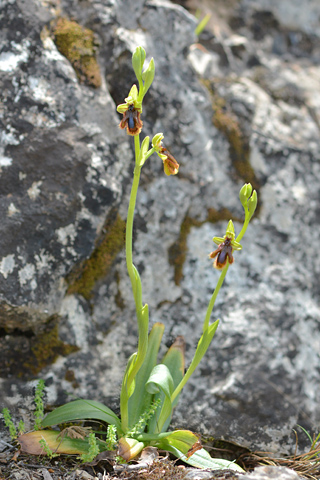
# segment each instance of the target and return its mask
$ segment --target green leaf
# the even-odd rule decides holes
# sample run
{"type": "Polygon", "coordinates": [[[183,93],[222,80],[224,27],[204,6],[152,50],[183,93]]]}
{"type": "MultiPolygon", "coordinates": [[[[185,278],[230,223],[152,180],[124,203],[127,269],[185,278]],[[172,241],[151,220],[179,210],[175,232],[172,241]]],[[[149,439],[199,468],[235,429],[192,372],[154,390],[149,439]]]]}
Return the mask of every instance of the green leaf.
{"type": "MultiPolygon", "coordinates": [[[[185,342],[183,336],[178,336],[165,355],[162,361],[163,364],[167,366],[171,374],[173,381],[174,389],[178,386],[182,379],[184,375],[185,367],[185,342]]],[[[177,397],[171,406],[175,407],[178,401],[177,397]]]]}
{"type": "MultiPolygon", "coordinates": [[[[139,334],[138,347],[138,351],[132,356],[130,365],[128,364],[126,372],[123,379],[120,396],[120,406],[122,427],[125,432],[129,430],[128,404],[129,398],[133,395],[135,388],[135,378],[144,362],[148,347],[148,330],[149,320],[148,305],[146,303],[140,310],[136,309],[139,334]]],[[[137,291],[135,295],[139,295],[137,291]]],[[[137,270],[134,271],[138,274],[137,270]]],[[[139,283],[141,289],[141,283],[139,283]]]]}
{"type": "Polygon", "coordinates": [[[144,411],[150,406],[152,398],[151,394],[147,392],[145,386],[153,368],[156,365],[158,353],[160,346],[165,326],[159,322],[158,322],[153,325],[148,338],[148,347],[145,359],[140,369],[135,378],[136,389],[130,398],[128,404],[129,428],[136,424],[144,411]]]}
{"type": "Polygon", "coordinates": [[[162,364],[159,364],[154,367],[146,384],[146,388],[149,393],[153,394],[158,393],[160,388],[164,392],[167,397],[170,397],[173,391],[174,385],[172,377],[168,367],[162,364]]]}
{"type": "Polygon", "coordinates": [[[186,463],[193,466],[198,468],[205,469],[219,470],[228,469],[233,470],[239,472],[245,472],[240,466],[235,463],[228,460],[222,459],[212,458],[208,452],[203,448],[199,450],[192,454],[189,458],[176,446],[173,440],[170,445],[169,442],[165,449],[186,463]]]}
{"type": "MultiPolygon", "coordinates": [[[[162,363],[167,366],[171,374],[173,381],[174,389],[178,386],[182,379],[184,375],[185,365],[185,357],[184,353],[185,349],[185,344],[183,336],[178,336],[165,355],[162,360],[162,363]]],[[[157,423],[160,416],[160,406],[156,413],[149,423],[149,427],[151,431],[154,431],[157,423]]],[[[161,430],[166,431],[170,424],[172,416],[172,411],[171,409],[171,413],[164,423],[161,430]]],[[[159,393],[155,398],[156,401],[159,398],[164,401],[164,393],[159,393]]],[[[179,394],[172,404],[172,409],[176,406],[179,399],[179,394]]]]}
{"type": "Polygon", "coordinates": [[[122,381],[120,396],[120,403],[121,421],[124,431],[126,431],[128,426],[128,400],[134,393],[135,382],[133,381],[128,389],[128,377],[132,372],[134,367],[135,361],[136,363],[137,351],[130,356],[128,360],[125,372],[122,381]]]}
{"type": "Polygon", "coordinates": [[[205,28],[211,17],[211,14],[209,13],[207,14],[206,14],[204,18],[199,22],[195,30],[195,35],[198,36],[200,35],[205,28]]]}
{"type": "Polygon", "coordinates": [[[189,430],[178,430],[171,432],[164,438],[159,442],[159,447],[167,450],[167,446],[173,446],[178,449],[184,454],[187,454],[188,450],[199,440],[198,436],[189,430]]]}
{"type": "Polygon", "coordinates": [[[146,386],[147,391],[152,394],[159,394],[154,397],[156,401],[159,397],[162,401],[162,404],[153,417],[148,423],[148,433],[158,433],[163,431],[166,420],[172,416],[172,405],[171,398],[174,388],[174,383],[170,372],[167,366],[163,364],[159,364],[154,367],[152,371],[146,386]]]}
{"type": "Polygon", "coordinates": [[[81,400],[76,400],[59,407],[47,415],[41,423],[42,427],[46,427],[63,423],[70,422],[77,420],[94,419],[103,421],[116,426],[116,428],[122,431],[121,426],[121,422],[114,412],[102,403],[96,401],[79,399],[81,400]]]}
{"type": "Polygon", "coordinates": [[[176,388],[171,398],[171,401],[174,402],[177,396],[190,378],[193,373],[199,364],[206,352],[210,344],[218,326],[219,322],[218,319],[206,329],[202,335],[198,343],[196,351],[189,367],[187,371],[182,380],[176,388]]]}

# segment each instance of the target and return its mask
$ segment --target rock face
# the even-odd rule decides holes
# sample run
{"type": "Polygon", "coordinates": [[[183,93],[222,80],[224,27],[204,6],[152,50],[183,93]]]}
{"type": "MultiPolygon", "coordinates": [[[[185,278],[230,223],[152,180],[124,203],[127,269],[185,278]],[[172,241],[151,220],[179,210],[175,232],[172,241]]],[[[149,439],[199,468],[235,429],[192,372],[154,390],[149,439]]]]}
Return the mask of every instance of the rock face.
{"type": "Polygon", "coordinates": [[[319,425],[320,263],[316,248],[320,232],[319,222],[320,32],[313,19],[320,14],[318,2],[298,2],[303,15],[297,15],[296,3],[287,1],[285,10],[276,2],[244,0],[219,10],[198,40],[195,36],[196,18],[181,6],[163,0],[86,2],[62,1],[60,5],[9,0],[3,4],[1,19],[1,121],[0,182],[2,227],[0,257],[1,302],[0,307],[1,388],[4,405],[19,408],[30,394],[36,377],[46,380],[48,404],[62,404],[71,395],[99,400],[115,409],[126,359],[136,349],[136,325],[123,247],[125,221],[133,167],[132,139],[119,130],[115,105],[123,102],[134,80],[130,57],[135,47],[141,44],[156,63],[156,78],[146,97],[143,114],[145,136],[164,131],[166,143],[181,165],[178,177],[165,177],[158,157],[149,159],[143,170],[135,223],[134,260],[141,274],[144,300],[150,305],[151,321],[165,322],[167,344],[177,335],[185,335],[189,362],[199,337],[206,307],[219,275],[208,260],[213,236],[223,236],[230,217],[239,231],[243,211],[237,195],[243,183],[250,181],[259,192],[259,210],[243,240],[217,302],[213,316],[222,320],[207,356],[185,390],[174,416],[174,425],[234,441],[262,450],[290,451],[296,440],[291,430],[299,423],[312,433],[319,425]]]}

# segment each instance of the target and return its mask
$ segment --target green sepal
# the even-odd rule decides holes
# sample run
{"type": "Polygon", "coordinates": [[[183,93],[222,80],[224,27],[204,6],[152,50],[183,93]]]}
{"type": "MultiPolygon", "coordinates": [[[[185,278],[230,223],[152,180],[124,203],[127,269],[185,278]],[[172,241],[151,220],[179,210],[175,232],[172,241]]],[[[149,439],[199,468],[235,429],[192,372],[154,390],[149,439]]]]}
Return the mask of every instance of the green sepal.
{"type": "Polygon", "coordinates": [[[161,141],[162,141],[164,137],[163,133],[158,133],[153,137],[152,142],[152,146],[156,149],[154,150],[158,151],[161,145],[161,141]]]}
{"type": "Polygon", "coordinates": [[[235,236],[235,232],[233,222],[232,220],[229,220],[227,227],[225,236],[231,237],[232,239],[233,240],[235,236]]]}
{"type": "Polygon", "coordinates": [[[128,110],[128,108],[129,104],[125,103],[123,104],[119,104],[117,107],[117,112],[123,114],[128,110]]]}
{"type": "Polygon", "coordinates": [[[212,239],[214,243],[216,243],[218,245],[224,242],[225,238],[223,237],[213,237],[213,239],[212,239]]]}

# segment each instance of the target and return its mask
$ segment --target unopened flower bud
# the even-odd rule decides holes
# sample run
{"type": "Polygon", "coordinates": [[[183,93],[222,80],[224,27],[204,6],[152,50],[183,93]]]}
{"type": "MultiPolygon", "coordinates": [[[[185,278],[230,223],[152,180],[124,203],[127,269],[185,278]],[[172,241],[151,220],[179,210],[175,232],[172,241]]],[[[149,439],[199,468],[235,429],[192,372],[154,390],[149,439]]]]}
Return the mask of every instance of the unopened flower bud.
{"type": "Polygon", "coordinates": [[[252,190],[252,186],[249,182],[248,184],[244,184],[239,193],[239,197],[242,204],[245,209],[247,208],[247,202],[251,194],[252,190]]]}
{"type": "Polygon", "coordinates": [[[152,141],[152,145],[155,149],[158,152],[161,147],[161,141],[162,141],[164,137],[163,133],[158,133],[153,137],[152,141]]]}
{"type": "Polygon", "coordinates": [[[144,62],[146,57],[146,53],[143,47],[139,46],[135,50],[132,56],[132,65],[136,76],[139,81],[141,81],[142,77],[142,71],[144,62]]]}
{"type": "Polygon", "coordinates": [[[142,79],[144,83],[143,94],[144,96],[152,84],[155,74],[155,66],[153,58],[152,57],[147,68],[142,74],[142,79]]]}
{"type": "Polygon", "coordinates": [[[250,217],[253,215],[257,206],[257,195],[256,190],[254,190],[251,196],[248,201],[248,206],[250,217]]]}

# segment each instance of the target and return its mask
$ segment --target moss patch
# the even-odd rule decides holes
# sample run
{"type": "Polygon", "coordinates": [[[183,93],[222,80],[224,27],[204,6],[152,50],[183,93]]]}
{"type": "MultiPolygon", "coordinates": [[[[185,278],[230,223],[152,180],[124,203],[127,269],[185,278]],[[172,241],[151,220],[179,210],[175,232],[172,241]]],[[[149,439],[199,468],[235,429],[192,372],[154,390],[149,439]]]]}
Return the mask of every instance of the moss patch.
{"type": "Polygon", "coordinates": [[[230,145],[229,150],[232,163],[239,177],[247,183],[251,183],[254,189],[259,190],[260,184],[251,165],[249,160],[250,156],[250,151],[249,140],[240,128],[241,123],[224,99],[216,95],[213,95],[213,111],[214,109],[213,123],[217,129],[224,133],[230,145]]]}
{"type": "Polygon", "coordinates": [[[64,356],[79,350],[78,346],[66,344],[59,338],[58,331],[59,316],[52,316],[46,323],[38,334],[31,332],[24,332],[16,330],[0,337],[0,346],[2,353],[0,361],[0,368],[1,376],[6,377],[12,375],[22,378],[29,378],[37,374],[45,367],[53,363],[59,355],[64,356]]]}
{"type": "Polygon", "coordinates": [[[198,221],[192,218],[187,215],[182,222],[180,230],[180,234],[178,238],[169,249],[169,264],[174,266],[174,280],[176,285],[180,285],[180,283],[183,277],[183,267],[188,249],[187,248],[187,238],[189,233],[192,226],[201,226],[203,222],[198,221]]]}
{"type": "MultiPolygon", "coordinates": [[[[209,81],[202,81],[203,85],[207,88],[211,96],[212,102],[213,114],[212,121],[215,127],[224,134],[228,141],[229,145],[229,152],[231,160],[237,176],[247,183],[251,183],[253,187],[259,194],[260,182],[256,176],[253,168],[250,163],[250,150],[249,139],[242,128],[243,119],[239,118],[232,109],[232,106],[222,97],[217,94],[213,83],[209,81]]],[[[258,210],[257,208],[256,215],[258,210]]]]}
{"type": "Polygon", "coordinates": [[[100,69],[96,57],[97,44],[96,43],[93,31],[83,27],[76,22],[63,18],[59,18],[53,29],[53,37],[56,45],[61,54],[65,56],[70,62],[75,70],[80,82],[96,88],[101,87],[101,78],[100,69]]]}
{"type": "Polygon", "coordinates": [[[183,267],[188,250],[187,243],[188,234],[190,233],[191,227],[198,227],[198,228],[207,222],[214,223],[221,221],[228,221],[231,219],[234,221],[242,221],[234,216],[232,214],[228,209],[224,208],[220,210],[217,210],[213,208],[209,208],[207,214],[207,218],[202,221],[197,220],[187,215],[182,222],[178,239],[173,243],[169,249],[169,264],[174,267],[174,280],[176,285],[180,285],[181,281],[183,278],[183,267]]]}
{"type": "Polygon", "coordinates": [[[68,291],[69,294],[79,294],[88,300],[92,297],[92,291],[97,281],[105,277],[110,270],[117,255],[123,248],[125,244],[125,222],[118,214],[113,212],[107,219],[103,229],[103,235],[98,241],[96,247],[89,258],[83,262],[72,271],[66,279],[69,284],[68,291]]]}

